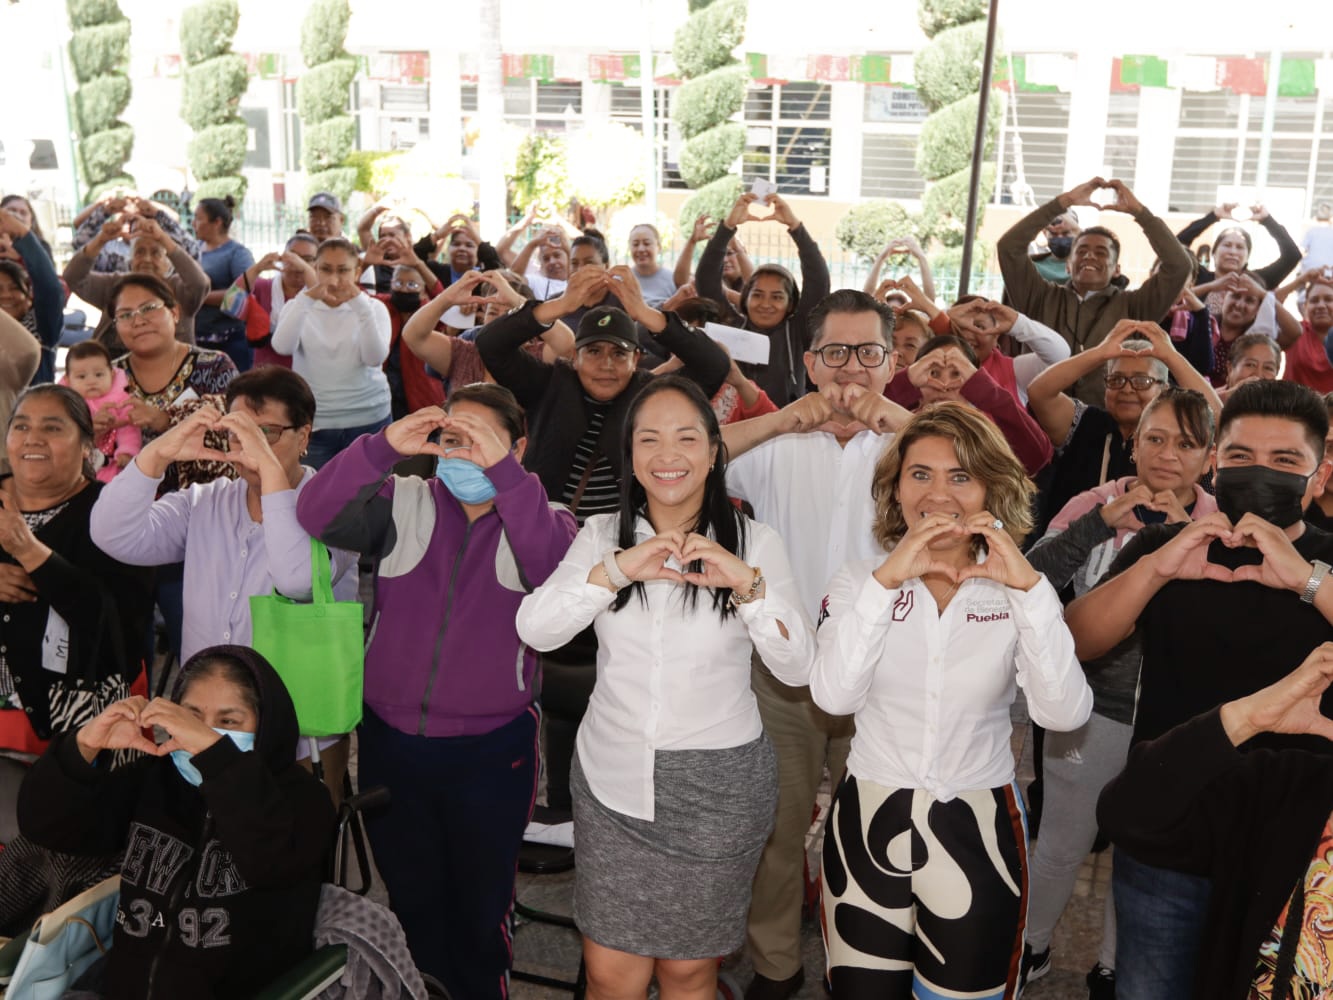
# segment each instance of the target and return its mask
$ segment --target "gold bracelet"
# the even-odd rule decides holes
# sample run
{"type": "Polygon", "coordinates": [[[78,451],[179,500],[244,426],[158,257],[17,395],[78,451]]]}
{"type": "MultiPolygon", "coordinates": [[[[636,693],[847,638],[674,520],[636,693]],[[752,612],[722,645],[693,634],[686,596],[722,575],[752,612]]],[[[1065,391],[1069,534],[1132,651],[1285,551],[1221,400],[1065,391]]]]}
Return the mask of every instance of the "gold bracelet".
{"type": "Polygon", "coordinates": [[[750,603],[757,598],[760,587],[765,583],[761,568],[757,566],[753,570],[754,574],[749,591],[743,596],[738,595],[734,589],[728,600],[733,608],[737,608],[741,605],[750,603]]]}

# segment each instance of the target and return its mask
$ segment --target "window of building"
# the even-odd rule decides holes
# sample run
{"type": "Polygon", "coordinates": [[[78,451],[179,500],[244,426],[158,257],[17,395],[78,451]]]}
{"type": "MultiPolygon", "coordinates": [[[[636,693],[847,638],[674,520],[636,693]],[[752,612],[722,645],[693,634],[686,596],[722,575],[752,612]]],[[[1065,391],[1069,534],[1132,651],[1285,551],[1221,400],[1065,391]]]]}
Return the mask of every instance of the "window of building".
{"type": "Polygon", "coordinates": [[[1021,91],[1007,96],[1002,139],[997,145],[1001,154],[999,196],[1002,201],[1023,204],[1043,204],[1063,191],[1069,120],[1070,94],[1056,91],[1042,92],[1021,91]]]}
{"type": "Polygon", "coordinates": [[[1109,94],[1105,135],[1104,160],[1108,172],[1105,176],[1120,179],[1132,187],[1135,183],[1139,143],[1138,127],[1140,96],[1138,91],[1129,93],[1113,93],[1109,94]]]}
{"type": "Polygon", "coordinates": [[[302,169],[302,133],[297,101],[295,80],[284,80],[282,84],[283,103],[282,108],[282,116],[285,154],[284,167],[286,171],[298,171],[302,169]]]}
{"type": "MultiPolygon", "coordinates": [[[[679,143],[672,145],[669,140],[674,128],[670,120],[670,89],[663,87],[654,87],[654,113],[656,131],[656,143],[658,151],[658,178],[660,187],[682,189],[687,187],[679,174],[677,159],[679,143]]],[[[617,83],[610,84],[611,94],[610,116],[612,121],[629,126],[642,134],[643,125],[641,99],[642,89],[638,86],[617,83]]]]}
{"type": "Polygon", "coordinates": [[[583,121],[582,82],[559,81],[546,83],[533,79],[507,82],[503,89],[505,120],[526,130],[552,133],[567,132],[583,121]]]}
{"type": "Polygon", "coordinates": [[[860,194],[864,197],[903,199],[919,199],[925,190],[925,181],[916,170],[915,155],[919,140],[921,123],[929,113],[913,88],[896,86],[871,85],[864,88],[862,153],[860,194]]]}
{"type": "Polygon", "coordinates": [[[828,191],[828,174],[832,151],[832,130],[828,126],[831,109],[831,89],[827,83],[790,83],[752,87],[748,92],[742,113],[747,132],[747,142],[744,157],[744,179],[746,183],[759,178],[771,180],[782,194],[826,195],[828,191]]]}
{"type": "MultiPolygon", "coordinates": [[[[1175,143],[1170,188],[1170,209],[1183,212],[1204,212],[1216,205],[1219,187],[1257,187],[1267,98],[1220,91],[1199,92],[1183,91],[1175,143]]],[[[1333,97],[1300,97],[1279,95],[1274,100],[1271,143],[1264,187],[1305,189],[1311,204],[1325,196],[1333,185],[1328,181],[1333,151],[1328,149],[1333,140],[1324,138],[1333,130],[1333,97]]],[[[1322,53],[1287,53],[1283,58],[1320,59],[1322,53]]]]}
{"type": "Polygon", "coordinates": [[[407,84],[401,85],[384,83],[380,85],[379,100],[379,150],[405,150],[413,148],[418,142],[427,141],[430,136],[430,107],[428,86],[424,84],[407,84]]]}

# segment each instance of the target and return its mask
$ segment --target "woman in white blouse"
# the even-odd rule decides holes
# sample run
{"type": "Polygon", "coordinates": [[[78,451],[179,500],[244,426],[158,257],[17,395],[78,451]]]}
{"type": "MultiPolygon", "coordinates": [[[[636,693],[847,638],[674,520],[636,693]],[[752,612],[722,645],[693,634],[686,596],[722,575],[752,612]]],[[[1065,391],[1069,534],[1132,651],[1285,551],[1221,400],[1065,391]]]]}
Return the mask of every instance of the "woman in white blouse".
{"type": "Polygon", "coordinates": [[[598,637],[597,681],[579,732],[571,777],[577,850],[575,918],[584,937],[589,1000],[644,998],[655,975],[663,1000],[715,997],[717,959],[742,945],[752,877],[773,821],[777,792],[776,762],[750,689],[751,651],[756,648],[775,675],[790,685],[806,684],[814,645],[779,535],[740,514],[727,498],[720,430],[708,401],[692,381],[663,375],[640,392],[627,413],[625,466],[634,470],[623,486],[619,513],[590,517],[555,573],[522,603],[516,622],[521,639],[542,651],[558,648],[591,623],[598,637]]]}
{"type": "Polygon", "coordinates": [[[999,431],[983,414],[959,404],[942,402],[915,415],[880,459],[874,481],[876,541],[890,554],[882,560],[850,564],[833,577],[825,603],[810,687],[816,704],[834,714],[855,713],[856,725],[844,780],[836,793],[824,842],[822,904],[831,983],[836,1000],[937,995],[1011,998],[1017,994],[1027,890],[1026,822],[1014,779],[1010,708],[1021,685],[1032,720],[1056,732],[1075,729],[1087,720],[1092,703],[1055,590],[1022,556],[1017,545],[1030,528],[1033,486],[999,431]]]}

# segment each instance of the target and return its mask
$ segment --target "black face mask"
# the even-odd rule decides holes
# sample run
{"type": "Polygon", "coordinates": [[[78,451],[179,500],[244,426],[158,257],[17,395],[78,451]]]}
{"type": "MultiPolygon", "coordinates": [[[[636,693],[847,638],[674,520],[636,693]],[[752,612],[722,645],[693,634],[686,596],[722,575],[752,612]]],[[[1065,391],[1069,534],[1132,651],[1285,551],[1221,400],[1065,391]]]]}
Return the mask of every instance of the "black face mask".
{"type": "Polygon", "coordinates": [[[1064,259],[1068,257],[1072,249],[1073,238],[1066,236],[1058,236],[1047,238],[1047,246],[1052,256],[1058,259],[1064,259]]]}
{"type": "Polygon", "coordinates": [[[1262,465],[1252,465],[1218,469],[1214,481],[1217,502],[1220,510],[1235,524],[1245,513],[1252,513],[1280,528],[1290,527],[1302,519],[1304,494],[1310,477],[1272,469],[1262,465]]]}
{"type": "Polygon", "coordinates": [[[421,303],[420,296],[417,292],[404,292],[390,291],[390,304],[401,313],[411,313],[418,309],[421,303]]]}

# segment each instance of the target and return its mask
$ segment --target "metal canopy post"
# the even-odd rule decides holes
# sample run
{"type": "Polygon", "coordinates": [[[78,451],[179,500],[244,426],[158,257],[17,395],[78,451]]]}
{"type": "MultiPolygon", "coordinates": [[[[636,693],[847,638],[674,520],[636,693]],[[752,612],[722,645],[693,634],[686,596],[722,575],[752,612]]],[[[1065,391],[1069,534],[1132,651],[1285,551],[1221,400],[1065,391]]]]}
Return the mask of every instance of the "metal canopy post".
{"type": "Polygon", "coordinates": [[[972,157],[967,211],[958,288],[958,297],[968,294],[974,241],[979,209],[979,194],[991,84],[997,25],[998,0],[989,0],[987,32],[982,67],[977,118],[972,157]]]}

